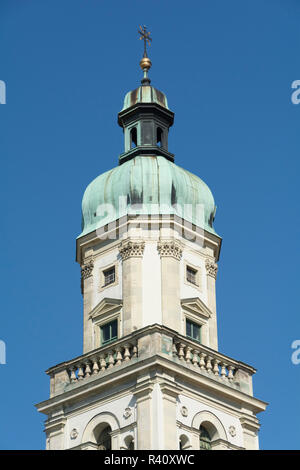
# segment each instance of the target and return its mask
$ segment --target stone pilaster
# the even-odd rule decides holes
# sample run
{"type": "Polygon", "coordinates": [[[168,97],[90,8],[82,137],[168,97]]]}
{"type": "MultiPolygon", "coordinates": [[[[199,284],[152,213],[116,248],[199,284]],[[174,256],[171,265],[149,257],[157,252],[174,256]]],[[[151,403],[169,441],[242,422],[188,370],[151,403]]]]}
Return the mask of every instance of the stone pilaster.
{"type": "Polygon", "coordinates": [[[178,441],[176,419],[176,414],[177,400],[178,396],[182,390],[177,387],[175,383],[171,384],[161,383],[162,400],[163,414],[163,420],[164,450],[174,450],[178,449],[178,441]]]}
{"type": "Polygon", "coordinates": [[[142,292],[143,288],[142,283],[142,261],[145,243],[141,241],[124,240],[119,246],[119,251],[122,258],[123,265],[122,272],[123,310],[123,335],[129,334],[142,327],[142,292]]]}
{"type": "Polygon", "coordinates": [[[208,306],[213,314],[209,321],[209,346],[213,349],[218,350],[218,338],[217,329],[216,306],[216,285],[215,287],[218,265],[211,259],[206,259],[205,263],[207,278],[207,292],[208,306]]]}
{"type": "Polygon", "coordinates": [[[258,419],[254,416],[243,415],[240,419],[241,425],[243,430],[244,446],[247,450],[258,450],[259,448],[258,437],[258,432],[260,427],[258,419]]]}
{"type": "Polygon", "coordinates": [[[93,337],[92,330],[92,323],[89,319],[89,314],[92,309],[93,303],[93,276],[94,262],[93,257],[88,257],[85,261],[81,268],[81,285],[83,297],[83,311],[84,315],[83,324],[83,339],[84,337],[83,346],[83,353],[87,352],[93,349],[93,345],[92,341],[93,337]]]}
{"type": "Polygon", "coordinates": [[[149,383],[143,383],[138,385],[133,393],[136,399],[137,411],[137,446],[136,450],[152,450],[152,421],[153,417],[152,408],[152,398],[153,384],[149,383]]]}
{"type": "Polygon", "coordinates": [[[46,442],[46,450],[63,450],[65,447],[65,429],[66,419],[64,415],[64,411],[61,407],[54,411],[53,412],[51,418],[48,419],[45,424],[46,442]]]}
{"type": "Polygon", "coordinates": [[[200,450],[200,433],[198,430],[192,429],[190,430],[191,440],[191,448],[194,450],[200,450]]]}
{"type": "Polygon", "coordinates": [[[112,431],[110,434],[111,438],[111,446],[112,450],[119,450],[120,448],[119,439],[119,435],[120,433],[118,428],[116,431],[112,431]]]}
{"type": "Polygon", "coordinates": [[[158,243],[157,248],[161,258],[161,286],[162,308],[162,323],[166,326],[180,332],[181,322],[180,284],[180,261],[182,254],[182,248],[180,242],[174,239],[166,240],[161,239],[158,243]]]}

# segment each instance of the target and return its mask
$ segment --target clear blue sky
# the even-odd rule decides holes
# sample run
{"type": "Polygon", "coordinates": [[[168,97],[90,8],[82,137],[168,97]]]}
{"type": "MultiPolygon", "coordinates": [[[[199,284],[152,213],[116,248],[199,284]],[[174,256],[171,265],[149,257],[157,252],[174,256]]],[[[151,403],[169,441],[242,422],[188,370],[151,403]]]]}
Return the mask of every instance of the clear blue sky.
{"type": "Polygon", "coordinates": [[[1,311],[0,338],[7,343],[7,365],[0,365],[0,449],[44,449],[43,419],[32,405],[49,397],[49,381],[44,369],[82,353],[82,299],[80,291],[80,268],[75,262],[75,238],[80,232],[82,194],[87,184],[99,174],[117,165],[118,155],[123,152],[123,134],[116,121],[126,92],[138,86],[141,75],[138,64],[142,54],[142,43],[137,40],[138,24],[147,24],[154,38],[150,53],[153,64],[151,72],[152,83],[167,94],[170,107],[175,113],[175,123],[170,133],[169,150],[175,153],[176,163],[197,174],[211,187],[218,207],[214,226],[223,239],[217,284],[217,296],[220,351],[254,366],[259,370],[254,377],[255,396],[271,403],[261,418],[260,446],[264,449],[300,449],[299,421],[300,413],[299,383],[300,367],[291,363],[291,342],[300,338],[299,317],[299,147],[300,107],[291,103],[291,83],[300,78],[300,3],[296,0],[214,0],[163,0],[109,0],[0,0],[0,77],[7,85],[7,105],[0,105],[1,173],[1,311]]]}

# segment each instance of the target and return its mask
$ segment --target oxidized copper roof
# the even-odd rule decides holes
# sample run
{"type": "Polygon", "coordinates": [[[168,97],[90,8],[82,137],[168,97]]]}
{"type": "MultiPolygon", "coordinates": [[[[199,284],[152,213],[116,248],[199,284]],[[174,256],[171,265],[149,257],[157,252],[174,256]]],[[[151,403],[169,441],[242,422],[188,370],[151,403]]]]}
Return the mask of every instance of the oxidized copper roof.
{"type": "Polygon", "coordinates": [[[138,103],[155,103],[168,109],[168,105],[166,96],[164,93],[149,85],[147,86],[144,85],[139,87],[136,89],[127,93],[124,100],[124,105],[122,110],[126,109],[138,103]]]}

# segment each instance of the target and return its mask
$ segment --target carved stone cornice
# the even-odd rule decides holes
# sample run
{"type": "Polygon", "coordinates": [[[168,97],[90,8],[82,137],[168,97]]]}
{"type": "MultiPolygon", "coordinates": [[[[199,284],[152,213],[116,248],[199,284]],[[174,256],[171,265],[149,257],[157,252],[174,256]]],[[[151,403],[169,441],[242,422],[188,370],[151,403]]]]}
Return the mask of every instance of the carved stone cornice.
{"type": "Polygon", "coordinates": [[[136,388],[132,392],[136,399],[138,403],[142,402],[143,401],[148,400],[152,397],[151,396],[154,386],[154,384],[150,382],[144,382],[140,384],[137,384],[136,388]]]}
{"type": "Polygon", "coordinates": [[[123,261],[131,257],[142,257],[144,252],[145,243],[144,241],[140,241],[124,240],[119,246],[119,251],[123,261]]]}
{"type": "Polygon", "coordinates": [[[258,432],[260,428],[260,424],[257,418],[253,416],[250,416],[244,415],[240,417],[240,422],[243,429],[246,430],[253,432],[254,434],[258,432]]]}
{"type": "Polygon", "coordinates": [[[166,399],[174,403],[176,403],[179,394],[182,393],[182,388],[178,387],[175,383],[169,384],[161,382],[160,385],[161,390],[163,399],[166,399]]]}
{"type": "Polygon", "coordinates": [[[206,259],[205,263],[206,271],[207,271],[207,275],[213,277],[215,280],[217,276],[218,266],[215,262],[209,259],[206,259]]]}
{"type": "Polygon", "coordinates": [[[172,257],[178,260],[180,260],[182,256],[182,250],[180,242],[176,240],[160,240],[157,245],[157,248],[159,253],[161,257],[172,257]]]}

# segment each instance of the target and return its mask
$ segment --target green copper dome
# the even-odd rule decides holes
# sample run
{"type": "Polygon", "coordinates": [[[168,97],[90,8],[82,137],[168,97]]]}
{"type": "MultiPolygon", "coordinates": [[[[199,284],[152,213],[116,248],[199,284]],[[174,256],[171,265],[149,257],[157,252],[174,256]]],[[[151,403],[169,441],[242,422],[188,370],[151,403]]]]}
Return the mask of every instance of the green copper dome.
{"type": "Polygon", "coordinates": [[[140,63],[144,76],[141,81],[142,85],[126,94],[122,110],[118,114],[118,123],[122,127],[124,136],[124,151],[119,158],[119,166],[110,170],[99,176],[87,186],[82,202],[82,230],[81,237],[105,226],[127,215],[176,215],[186,221],[214,234],[213,222],[215,211],[215,203],[211,192],[207,185],[198,177],[174,164],[174,155],[168,151],[168,138],[169,128],[173,125],[174,113],[169,109],[166,95],[149,84],[151,81],[148,76],[148,72],[151,66],[151,61],[144,50],[144,55],[140,63]]]}
{"type": "Polygon", "coordinates": [[[80,237],[89,233],[127,214],[175,214],[196,225],[210,232],[215,234],[212,224],[215,212],[215,205],[213,196],[209,188],[200,178],[185,170],[161,156],[137,156],[99,176],[87,186],[82,202],[82,232],[80,237]]]}
{"type": "Polygon", "coordinates": [[[169,110],[166,96],[164,93],[150,85],[143,85],[134,90],[127,93],[125,97],[122,111],[134,105],[144,103],[155,103],[160,105],[169,110]]]}

